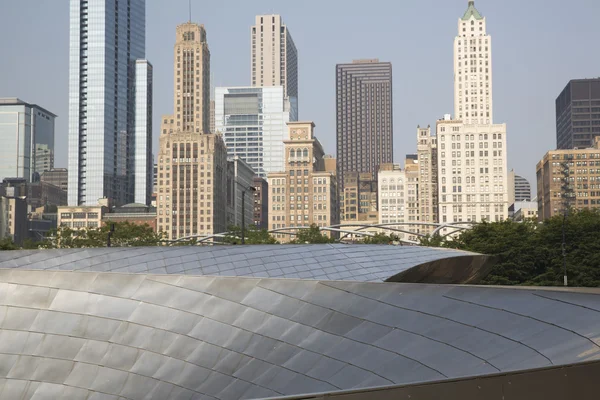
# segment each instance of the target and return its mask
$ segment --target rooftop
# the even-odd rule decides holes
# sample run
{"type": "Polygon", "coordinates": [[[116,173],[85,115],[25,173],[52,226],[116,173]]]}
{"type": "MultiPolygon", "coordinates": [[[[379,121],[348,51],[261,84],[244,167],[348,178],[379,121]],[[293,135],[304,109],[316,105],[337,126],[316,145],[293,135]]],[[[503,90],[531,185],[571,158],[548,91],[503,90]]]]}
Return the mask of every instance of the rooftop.
{"type": "Polygon", "coordinates": [[[473,16],[476,20],[480,20],[484,18],[482,16],[479,12],[475,7],[475,3],[474,0],[470,0],[468,4],[468,7],[465,13],[462,18],[463,21],[469,20],[473,16]]]}

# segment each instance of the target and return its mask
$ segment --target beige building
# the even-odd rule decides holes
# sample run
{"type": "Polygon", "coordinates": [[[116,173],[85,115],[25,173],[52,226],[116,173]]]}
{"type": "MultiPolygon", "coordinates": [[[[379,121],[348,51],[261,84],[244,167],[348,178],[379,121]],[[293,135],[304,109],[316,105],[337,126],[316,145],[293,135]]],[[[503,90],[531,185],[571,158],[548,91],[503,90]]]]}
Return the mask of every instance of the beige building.
{"type": "MultiPolygon", "coordinates": [[[[320,143],[314,134],[314,122],[289,122],[288,126],[289,130],[289,140],[285,140],[285,171],[268,174],[268,185],[270,192],[269,229],[287,228],[291,227],[306,228],[313,224],[323,227],[339,223],[339,215],[337,205],[337,183],[335,174],[325,171],[324,152],[320,143]]],[[[280,242],[287,242],[293,239],[290,235],[282,234],[274,234],[280,242]]]]}
{"type": "Polygon", "coordinates": [[[584,149],[558,150],[549,151],[537,165],[536,169],[537,173],[538,217],[541,222],[563,212],[566,203],[576,209],[587,209],[600,208],[600,137],[596,137],[593,148],[584,149]],[[562,192],[572,192],[566,202],[562,192]],[[563,186],[568,176],[568,191],[563,190],[563,186]]]}
{"type": "Polygon", "coordinates": [[[474,1],[469,1],[468,8],[462,18],[458,22],[458,33],[454,42],[454,68],[455,118],[462,120],[466,124],[493,124],[492,91],[492,69],[491,36],[486,33],[486,20],[475,7],[474,1]]]}
{"type": "Polygon", "coordinates": [[[105,214],[109,213],[112,205],[110,199],[104,198],[98,200],[98,204],[94,206],[62,206],[57,208],[57,225],[77,230],[88,228],[100,228],[102,225],[102,220],[105,214]]]}
{"type": "Polygon", "coordinates": [[[346,172],[344,176],[344,184],[340,199],[340,219],[343,224],[359,222],[363,224],[377,224],[379,219],[378,214],[377,181],[372,179],[372,173],[346,172]]]}
{"type": "MultiPolygon", "coordinates": [[[[379,201],[378,199],[379,221],[380,224],[407,223],[407,215],[406,204],[408,188],[405,171],[397,164],[382,164],[379,169],[378,176],[378,187],[379,201]]],[[[401,233],[396,233],[401,239],[405,239],[408,235],[401,233]]],[[[396,227],[405,230],[409,230],[406,225],[396,227]]],[[[386,231],[381,231],[387,233],[392,233],[392,231],[386,231]]]]}
{"type": "MultiPolygon", "coordinates": [[[[418,154],[407,154],[405,160],[405,186],[406,190],[405,194],[405,198],[407,221],[419,223],[420,221],[420,205],[418,196],[419,190],[419,169],[418,154]]],[[[415,234],[409,235],[408,240],[417,241],[418,237],[416,234],[421,232],[422,227],[418,225],[410,225],[407,229],[415,234]]]]}
{"type": "Polygon", "coordinates": [[[509,216],[513,221],[520,222],[527,220],[538,220],[538,206],[537,201],[520,201],[512,204],[509,208],[509,216]]]}
{"type": "MultiPolygon", "coordinates": [[[[417,145],[418,167],[418,195],[419,211],[417,221],[425,223],[435,223],[439,222],[438,207],[439,198],[438,193],[438,164],[437,137],[431,134],[431,127],[425,128],[417,127],[417,145]]],[[[426,233],[432,233],[435,227],[421,226],[420,231],[426,233]]]]}
{"type": "Polygon", "coordinates": [[[225,145],[220,135],[210,134],[210,55],[204,26],[193,23],[185,23],[177,27],[174,55],[174,114],[162,118],[158,158],[158,179],[157,207],[158,231],[164,232],[167,238],[172,240],[193,235],[208,235],[225,231],[227,222],[227,153],[225,145]]]}
{"type": "Polygon", "coordinates": [[[284,86],[284,98],[293,97],[297,99],[298,95],[298,53],[288,28],[283,22],[280,15],[258,15],[255,19],[255,25],[251,27],[251,81],[253,87],[284,86]]]}

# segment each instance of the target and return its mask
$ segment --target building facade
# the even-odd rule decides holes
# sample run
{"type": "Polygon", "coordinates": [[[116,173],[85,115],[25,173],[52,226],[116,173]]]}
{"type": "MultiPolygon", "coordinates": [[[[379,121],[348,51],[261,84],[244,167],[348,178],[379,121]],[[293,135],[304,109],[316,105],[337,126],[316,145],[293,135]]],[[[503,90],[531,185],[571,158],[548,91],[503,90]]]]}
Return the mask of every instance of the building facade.
{"type": "MultiPolygon", "coordinates": [[[[151,98],[138,100],[145,106],[142,110],[136,110],[137,97],[144,88],[136,88],[138,72],[148,78],[147,70],[139,72],[136,61],[145,59],[145,0],[70,0],[69,113],[69,133],[68,138],[69,205],[95,205],[99,198],[107,197],[113,199],[118,204],[125,204],[134,200],[134,183],[133,168],[138,151],[135,140],[137,133],[136,123],[140,117],[148,124],[151,119],[146,116],[151,98]]],[[[139,131],[151,128],[147,125],[139,131]]],[[[145,90],[149,97],[152,91],[145,90]]]]}
{"type": "Polygon", "coordinates": [[[208,235],[225,232],[227,225],[227,151],[222,136],[209,133],[210,105],[210,55],[204,26],[193,23],[185,23],[177,27],[174,54],[174,115],[163,116],[159,141],[160,147],[158,157],[157,230],[165,233],[167,239],[173,240],[194,235],[208,235]]]}
{"type": "MultiPolygon", "coordinates": [[[[425,128],[417,127],[417,145],[418,167],[418,198],[419,208],[417,217],[417,221],[425,223],[435,223],[439,222],[438,207],[439,200],[438,191],[438,164],[437,137],[431,134],[431,127],[425,128]]],[[[417,229],[428,233],[433,232],[434,226],[423,226],[417,229]]]]}
{"type": "MultiPolygon", "coordinates": [[[[394,164],[381,164],[378,174],[378,186],[379,202],[378,200],[379,220],[379,224],[392,224],[397,223],[401,224],[407,222],[406,204],[408,188],[405,171],[400,168],[400,165],[394,164]]],[[[408,235],[406,234],[383,230],[387,233],[394,233],[404,240],[408,235]]],[[[407,226],[395,226],[403,230],[408,230],[407,226]]]]}
{"type": "Polygon", "coordinates": [[[528,180],[520,176],[515,174],[514,170],[512,170],[507,174],[508,184],[508,204],[511,205],[516,202],[530,202],[532,198],[531,195],[531,188],[530,184],[528,180]]]}
{"type": "Polygon", "coordinates": [[[536,166],[537,184],[538,217],[540,221],[562,214],[567,206],[577,209],[591,209],[600,208],[600,137],[596,137],[593,147],[585,149],[566,149],[549,151],[536,166]]]}
{"type": "Polygon", "coordinates": [[[259,229],[269,229],[269,190],[268,183],[265,179],[255,175],[254,180],[254,191],[253,195],[254,199],[254,225],[259,229]]]}
{"type": "Polygon", "coordinates": [[[538,205],[537,201],[519,201],[514,203],[509,206],[509,216],[512,220],[517,222],[528,221],[538,221],[538,205]]]}
{"type": "Polygon", "coordinates": [[[255,173],[251,166],[246,163],[242,158],[236,156],[228,158],[227,189],[227,197],[228,212],[227,225],[241,227],[243,220],[246,227],[252,225],[254,220],[254,198],[253,194],[255,173]]]}
{"type": "Polygon", "coordinates": [[[149,226],[155,232],[157,232],[157,218],[156,208],[154,207],[143,204],[132,203],[124,206],[112,208],[109,213],[104,213],[101,223],[103,225],[107,225],[111,223],[123,223],[127,222],[134,225],[144,226],[145,225],[149,226]]]}
{"type": "Polygon", "coordinates": [[[41,181],[58,187],[63,191],[67,192],[68,188],[68,170],[65,168],[54,168],[41,174],[41,181]]]}
{"type": "Polygon", "coordinates": [[[255,25],[251,27],[251,86],[257,87],[283,86],[285,98],[294,98],[296,102],[298,98],[298,52],[288,28],[284,23],[280,15],[257,15],[255,19],[255,25]]]}
{"type": "Polygon", "coordinates": [[[37,181],[42,173],[53,168],[54,157],[55,121],[56,115],[34,104],[30,104],[16,98],[0,98],[0,140],[2,144],[0,148],[0,181],[6,178],[24,178],[28,182],[37,181]]]}
{"type": "Polygon", "coordinates": [[[571,80],[566,86],[556,100],[556,123],[557,149],[573,149],[578,148],[583,149],[592,147],[594,144],[594,138],[600,135],[600,78],[588,79],[571,80]]]}
{"type": "Polygon", "coordinates": [[[297,121],[297,111],[294,104],[284,94],[284,89],[281,85],[270,87],[241,87],[231,88],[219,87],[215,89],[215,131],[222,135],[226,143],[229,157],[238,156],[246,161],[258,175],[264,178],[270,173],[284,170],[284,140],[288,139],[287,122],[297,121]]]}
{"type": "Polygon", "coordinates": [[[405,185],[406,189],[405,198],[407,221],[414,224],[409,225],[408,231],[412,233],[408,236],[408,240],[415,241],[419,240],[417,234],[421,232],[422,227],[417,224],[420,223],[419,181],[419,154],[407,154],[405,160],[405,185]]]}
{"type": "Polygon", "coordinates": [[[454,42],[454,70],[455,118],[461,120],[470,125],[479,124],[493,124],[492,83],[492,67],[491,36],[487,34],[486,25],[486,20],[475,7],[474,1],[469,1],[468,8],[462,18],[458,22],[458,34],[454,42]]]}
{"type": "MultiPolygon", "coordinates": [[[[343,224],[350,224],[354,223],[367,224],[371,225],[379,223],[378,204],[378,182],[373,177],[371,173],[345,172],[344,179],[343,189],[340,190],[339,204],[340,212],[340,222],[343,224]]],[[[345,227],[345,229],[353,230],[353,227],[345,227]]]]}
{"type": "Polygon", "coordinates": [[[28,210],[26,197],[27,195],[27,182],[25,178],[9,178],[3,180],[0,190],[0,239],[9,238],[17,245],[22,245],[24,240],[28,237],[28,229],[27,216],[28,210]]]}
{"type": "MultiPolygon", "coordinates": [[[[291,228],[307,228],[313,224],[323,227],[339,223],[339,214],[337,198],[338,191],[336,177],[333,173],[325,171],[324,154],[322,146],[314,134],[314,122],[290,122],[288,126],[289,130],[289,140],[285,140],[285,171],[268,174],[268,185],[270,189],[270,201],[269,222],[270,229],[291,228]]],[[[287,242],[293,239],[290,235],[279,233],[274,235],[280,242],[287,242]]]]}
{"type": "Polygon", "coordinates": [[[380,62],[376,59],[370,60],[357,60],[348,64],[337,64],[336,69],[336,105],[337,109],[336,124],[337,158],[337,174],[341,189],[343,188],[344,174],[348,172],[371,173],[372,179],[376,181],[376,174],[380,164],[393,162],[393,118],[392,95],[392,65],[388,62],[380,62]]]}
{"type": "Polygon", "coordinates": [[[112,200],[107,198],[103,198],[98,200],[95,205],[79,206],[62,206],[57,208],[57,225],[75,230],[79,230],[89,228],[96,229],[101,227],[103,218],[105,214],[109,213],[113,205],[112,200]]]}
{"type": "Polygon", "coordinates": [[[153,67],[147,60],[137,60],[135,64],[135,127],[133,145],[134,156],[130,158],[133,164],[131,170],[132,179],[130,181],[134,195],[133,199],[135,203],[149,205],[153,191],[153,156],[152,145],[153,85],[153,67]]]}

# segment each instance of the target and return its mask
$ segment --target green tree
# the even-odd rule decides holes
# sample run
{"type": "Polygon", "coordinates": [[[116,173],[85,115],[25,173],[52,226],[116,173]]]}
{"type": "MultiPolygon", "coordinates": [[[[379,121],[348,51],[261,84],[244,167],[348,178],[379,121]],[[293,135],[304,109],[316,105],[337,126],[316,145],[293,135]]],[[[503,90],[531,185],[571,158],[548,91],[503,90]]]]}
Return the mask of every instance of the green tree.
{"type": "MultiPolygon", "coordinates": [[[[270,235],[266,229],[258,229],[255,225],[251,225],[245,228],[245,244],[251,245],[262,244],[278,244],[278,241],[271,235],[270,235]]],[[[230,244],[241,244],[241,228],[237,226],[229,226],[227,234],[223,241],[230,244]]]]}
{"type": "Polygon", "coordinates": [[[0,251],[5,250],[14,250],[18,249],[18,246],[15,245],[10,237],[6,237],[1,239],[0,240],[0,251]]]}
{"type": "Polygon", "coordinates": [[[296,244],[313,244],[334,243],[335,239],[321,233],[320,228],[316,224],[312,224],[309,228],[300,229],[297,234],[296,239],[290,242],[296,244]]]}
{"type": "Polygon", "coordinates": [[[360,243],[365,244],[391,244],[400,242],[399,236],[393,233],[389,235],[379,232],[372,236],[365,236],[360,243]]]}
{"type": "Polygon", "coordinates": [[[127,222],[116,222],[107,224],[99,228],[87,228],[80,230],[74,230],[70,228],[62,226],[50,233],[48,239],[39,247],[48,248],[84,248],[107,247],[108,235],[112,224],[114,224],[114,231],[111,235],[111,247],[120,247],[156,246],[162,241],[163,235],[155,232],[148,224],[140,225],[134,224],[127,222]]]}

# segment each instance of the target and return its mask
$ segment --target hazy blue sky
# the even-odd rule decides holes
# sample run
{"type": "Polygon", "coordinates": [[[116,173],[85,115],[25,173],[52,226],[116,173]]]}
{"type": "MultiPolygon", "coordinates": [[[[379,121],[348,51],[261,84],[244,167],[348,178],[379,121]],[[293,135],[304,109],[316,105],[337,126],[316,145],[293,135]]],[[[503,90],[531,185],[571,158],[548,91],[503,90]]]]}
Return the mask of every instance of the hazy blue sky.
{"type": "MultiPolygon", "coordinates": [[[[435,125],[436,119],[453,111],[453,41],[457,31],[457,20],[467,8],[467,0],[306,0],[294,1],[272,0],[193,0],[193,21],[204,24],[207,28],[215,86],[250,85],[250,29],[256,14],[278,13],[282,15],[291,32],[299,52],[299,101],[300,119],[316,121],[318,135],[328,153],[335,153],[335,64],[361,58],[377,58],[393,63],[394,93],[394,161],[403,165],[404,155],[416,151],[415,126],[435,125]]],[[[555,147],[554,101],[569,79],[600,77],[600,23],[600,0],[478,0],[475,5],[488,20],[488,31],[493,38],[494,123],[507,122],[509,167],[530,180],[535,191],[535,165],[547,150],[555,147]]],[[[67,166],[69,0],[0,0],[0,97],[18,97],[46,108],[59,115],[56,124],[56,166],[67,166]]],[[[188,20],[188,0],[147,0],[146,56],[154,64],[154,144],[157,149],[160,115],[172,113],[173,53],[175,26],[188,20]]]]}

